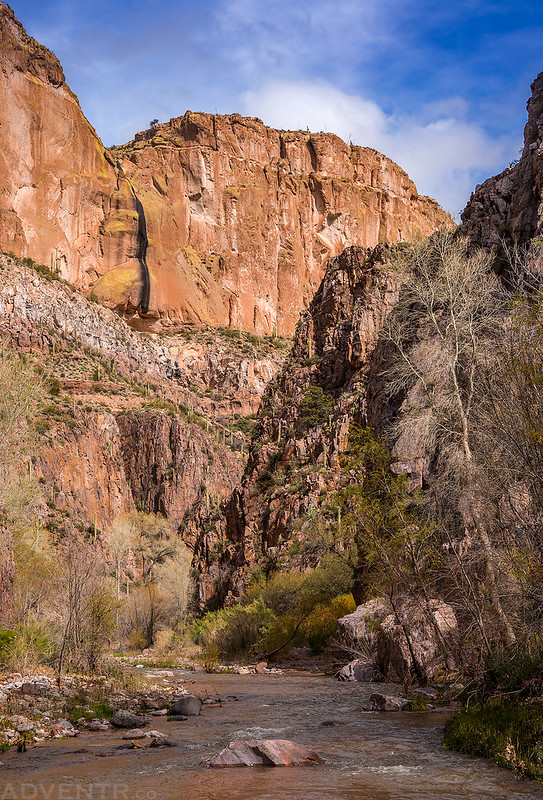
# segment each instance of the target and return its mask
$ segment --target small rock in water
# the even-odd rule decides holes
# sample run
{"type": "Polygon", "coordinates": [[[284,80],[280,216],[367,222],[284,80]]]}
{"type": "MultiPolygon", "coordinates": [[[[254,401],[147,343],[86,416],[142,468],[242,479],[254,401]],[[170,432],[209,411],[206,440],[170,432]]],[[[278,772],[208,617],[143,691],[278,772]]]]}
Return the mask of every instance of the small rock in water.
{"type": "Polygon", "coordinates": [[[153,738],[150,744],[150,747],[176,747],[178,742],[166,736],[162,736],[158,738],[153,738]]]}
{"type": "Polygon", "coordinates": [[[314,765],[324,763],[318,755],[304,746],[288,740],[238,740],[231,743],[218,754],[203,761],[203,765],[213,768],[248,766],[299,766],[314,765]]]}
{"type": "Polygon", "coordinates": [[[161,709],[157,710],[151,711],[151,716],[157,717],[166,716],[167,714],[167,709],[161,709]]]}
{"type": "Polygon", "coordinates": [[[374,680],[377,675],[377,671],[373,662],[369,660],[359,659],[355,659],[343,667],[340,671],[338,677],[339,681],[347,681],[351,682],[355,681],[362,682],[368,682],[374,680]]]}
{"type": "Polygon", "coordinates": [[[199,715],[202,707],[202,701],[193,695],[187,694],[175,700],[168,710],[168,716],[186,715],[185,716],[199,715]]]}
{"type": "Polygon", "coordinates": [[[173,715],[168,716],[168,721],[178,722],[179,721],[185,721],[188,719],[186,715],[175,714],[173,715]]]}
{"type": "Polygon", "coordinates": [[[129,711],[124,709],[119,709],[114,714],[111,720],[112,725],[118,728],[130,728],[128,729],[144,727],[146,723],[146,721],[140,717],[129,711]]]}
{"type": "Polygon", "coordinates": [[[370,696],[369,705],[365,710],[383,712],[400,711],[407,705],[409,701],[403,698],[396,696],[389,696],[378,693],[375,693],[370,696]]]}
{"type": "Polygon", "coordinates": [[[145,733],[145,737],[155,739],[168,738],[167,735],[159,731],[155,730],[150,730],[145,733]]]}
{"type": "Polygon", "coordinates": [[[142,739],[146,737],[146,733],[140,729],[132,729],[123,734],[122,739],[125,740],[129,740],[142,739]]]}

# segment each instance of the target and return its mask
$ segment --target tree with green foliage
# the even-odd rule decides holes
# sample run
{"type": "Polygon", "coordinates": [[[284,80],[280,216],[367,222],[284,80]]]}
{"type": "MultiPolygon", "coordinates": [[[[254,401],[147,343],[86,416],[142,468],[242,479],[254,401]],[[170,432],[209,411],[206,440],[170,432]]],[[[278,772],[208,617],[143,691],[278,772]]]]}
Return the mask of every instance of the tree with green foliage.
{"type": "Polygon", "coordinates": [[[28,421],[32,408],[43,388],[43,379],[32,367],[26,358],[20,357],[2,341],[0,348],[0,624],[5,626],[12,624],[14,617],[13,583],[15,578],[15,567],[13,549],[13,533],[10,522],[20,526],[22,521],[28,521],[28,509],[34,498],[30,482],[26,479],[21,480],[21,475],[28,470],[28,460],[31,456],[30,447],[32,436],[28,421]]]}

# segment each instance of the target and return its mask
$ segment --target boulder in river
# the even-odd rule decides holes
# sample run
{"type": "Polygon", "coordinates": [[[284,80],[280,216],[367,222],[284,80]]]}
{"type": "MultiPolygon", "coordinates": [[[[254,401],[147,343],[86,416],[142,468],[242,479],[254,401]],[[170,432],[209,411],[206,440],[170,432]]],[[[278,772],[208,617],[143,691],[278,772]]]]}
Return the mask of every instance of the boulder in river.
{"type": "Polygon", "coordinates": [[[379,693],[375,693],[370,696],[369,705],[365,710],[370,711],[384,712],[399,711],[403,710],[409,701],[403,698],[396,696],[386,695],[379,693]]]}
{"type": "Polygon", "coordinates": [[[337,678],[341,681],[352,681],[365,682],[374,680],[379,674],[374,663],[367,659],[355,659],[344,666],[340,671],[337,678]]]}
{"type": "Polygon", "coordinates": [[[304,746],[288,740],[271,739],[269,740],[240,740],[234,741],[216,755],[203,761],[203,765],[214,768],[249,766],[304,766],[324,763],[318,755],[304,746]]]}
{"type": "MultiPolygon", "coordinates": [[[[374,662],[379,673],[389,680],[402,681],[409,678],[423,685],[428,681],[434,680],[436,675],[454,670],[454,645],[458,630],[456,616],[451,606],[440,600],[431,599],[424,603],[417,603],[405,598],[396,604],[395,611],[384,599],[374,599],[358,607],[356,611],[339,619],[336,626],[336,640],[344,650],[354,654],[360,654],[359,662],[374,662]]],[[[361,680],[354,676],[354,662],[350,662],[339,675],[341,680],[361,680]]]]}
{"type": "Polygon", "coordinates": [[[168,716],[177,716],[181,715],[188,716],[199,715],[202,707],[202,701],[193,695],[188,694],[182,696],[175,700],[168,710],[168,716]]]}
{"type": "Polygon", "coordinates": [[[146,721],[130,711],[123,709],[118,709],[114,714],[111,720],[111,722],[114,727],[131,729],[144,727],[146,725],[146,721]]]}
{"type": "Polygon", "coordinates": [[[134,728],[136,729],[131,729],[124,733],[122,737],[123,740],[129,740],[133,739],[133,740],[146,738],[146,733],[139,728],[134,728]]]}

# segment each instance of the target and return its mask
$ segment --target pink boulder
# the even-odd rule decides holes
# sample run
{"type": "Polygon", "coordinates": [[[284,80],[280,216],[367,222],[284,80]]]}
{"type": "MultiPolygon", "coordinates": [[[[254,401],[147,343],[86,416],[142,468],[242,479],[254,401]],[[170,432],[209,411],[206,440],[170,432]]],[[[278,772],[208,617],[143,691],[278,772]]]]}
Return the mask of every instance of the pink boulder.
{"type": "Polygon", "coordinates": [[[205,760],[204,765],[213,768],[248,766],[304,766],[324,763],[317,754],[305,747],[294,742],[286,740],[271,740],[264,740],[234,741],[216,755],[205,760]]]}

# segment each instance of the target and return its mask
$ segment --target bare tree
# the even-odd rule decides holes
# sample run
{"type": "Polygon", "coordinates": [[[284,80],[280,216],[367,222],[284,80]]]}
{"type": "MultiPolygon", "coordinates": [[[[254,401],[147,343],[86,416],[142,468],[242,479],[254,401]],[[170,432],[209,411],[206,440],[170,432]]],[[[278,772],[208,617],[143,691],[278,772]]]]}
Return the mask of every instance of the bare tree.
{"type": "MultiPolygon", "coordinates": [[[[458,532],[450,535],[455,525],[459,528],[460,540],[472,542],[470,553],[476,563],[478,553],[484,568],[485,593],[499,626],[501,638],[507,645],[515,641],[515,631],[503,607],[497,554],[493,545],[488,509],[482,501],[480,464],[475,451],[477,394],[489,363],[488,355],[501,334],[506,311],[506,300],[499,281],[491,270],[491,255],[482,251],[468,252],[468,242],[445,233],[439,233],[406,251],[403,256],[412,274],[405,284],[398,304],[385,327],[384,337],[390,342],[394,353],[388,373],[389,394],[406,398],[393,433],[407,448],[412,441],[427,461],[433,463],[434,485],[433,497],[434,507],[449,534],[449,543],[458,566],[465,567],[465,561],[461,558],[458,532]]],[[[485,598],[477,598],[479,580],[468,580],[481,634],[486,639],[481,611],[485,598]]]]}

